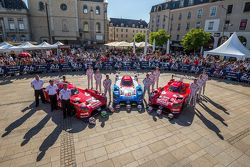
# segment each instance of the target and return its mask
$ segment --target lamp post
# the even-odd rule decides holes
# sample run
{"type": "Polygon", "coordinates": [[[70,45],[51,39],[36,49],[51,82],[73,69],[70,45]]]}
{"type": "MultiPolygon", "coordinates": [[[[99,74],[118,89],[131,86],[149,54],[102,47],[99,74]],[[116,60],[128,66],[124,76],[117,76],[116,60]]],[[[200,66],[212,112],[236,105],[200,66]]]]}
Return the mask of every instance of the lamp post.
{"type": "Polygon", "coordinates": [[[224,41],[224,35],[225,27],[225,23],[227,20],[227,15],[228,17],[227,10],[223,5],[219,6],[226,11],[226,15],[225,19],[223,23],[222,32],[222,34],[221,45],[224,41]]]}
{"type": "Polygon", "coordinates": [[[48,3],[45,3],[46,16],[47,20],[47,25],[49,38],[49,42],[51,45],[52,39],[51,38],[50,25],[48,11],[48,3]]]}

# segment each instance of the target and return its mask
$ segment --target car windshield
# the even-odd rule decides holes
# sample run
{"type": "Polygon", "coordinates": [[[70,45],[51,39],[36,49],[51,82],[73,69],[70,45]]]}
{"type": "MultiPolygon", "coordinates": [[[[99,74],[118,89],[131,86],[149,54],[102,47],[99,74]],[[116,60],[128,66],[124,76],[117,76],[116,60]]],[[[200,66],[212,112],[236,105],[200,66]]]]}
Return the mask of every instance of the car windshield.
{"type": "Polygon", "coordinates": [[[180,92],[180,88],[179,87],[171,86],[173,85],[169,86],[168,90],[172,92],[180,93],[178,92],[180,92]]]}
{"type": "Polygon", "coordinates": [[[126,86],[129,87],[133,85],[133,82],[132,81],[128,81],[122,80],[122,86],[126,86]]]}
{"type": "Polygon", "coordinates": [[[80,93],[79,92],[77,89],[71,89],[71,93],[72,95],[76,95],[80,93]]]}

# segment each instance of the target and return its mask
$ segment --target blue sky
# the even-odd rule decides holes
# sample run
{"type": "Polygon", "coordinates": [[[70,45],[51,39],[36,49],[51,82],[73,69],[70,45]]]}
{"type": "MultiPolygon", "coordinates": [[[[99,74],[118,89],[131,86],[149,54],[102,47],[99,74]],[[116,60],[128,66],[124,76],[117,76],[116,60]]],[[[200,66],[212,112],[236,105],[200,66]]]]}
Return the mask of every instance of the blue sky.
{"type": "MultiPolygon", "coordinates": [[[[133,19],[142,19],[147,21],[148,23],[149,19],[149,13],[152,6],[156,4],[164,2],[164,0],[108,0],[109,5],[108,8],[108,17],[124,18],[133,19]]],[[[28,1],[26,0],[25,0],[23,1],[28,1]]]]}

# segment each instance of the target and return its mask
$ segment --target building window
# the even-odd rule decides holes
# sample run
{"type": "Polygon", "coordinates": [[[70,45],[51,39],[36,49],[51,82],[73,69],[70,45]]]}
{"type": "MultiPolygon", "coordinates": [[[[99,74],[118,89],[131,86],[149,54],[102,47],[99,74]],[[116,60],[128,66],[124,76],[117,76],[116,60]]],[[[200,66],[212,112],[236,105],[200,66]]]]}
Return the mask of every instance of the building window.
{"type": "Polygon", "coordinates": [[[38,5],[39,11],[44,11],[45,7],[44,3],[40,1],[38,5]]]}
{"type": "Polygon", "coordinates": [[[84,28],[84,32],[88,32],[89,30],[89,26],[88,22],[85,22],[84,25],[83,30],[84,28]]]}
{"type": "Polygon", "coordinates": [[[191,12],[189,10],[187,17],[187,19],[191,19],[191,12]]]}
{"type": "Polygon", "coordinates": [[[182,18],[182,14],[180,12],[179,15],[178,19],[181,20],[182,18]]]}
{"type": "Polygon", "coordinates": [[[88,9],[87,5],[84,5],[83,8],[83,13],[86,14],[88,13],[88,9]]]}
{"type": "Polygon", "coordinates": [[[201,26],[201,22],[199,21],[200,22],[196,22],[196,28],[200,28],[201,26]]]}
{"type": "Polygon", "coordinates": [[[233,9],[233,5],[228,5],[227,10],[227,14],[231,14],[233,9]]]}
{"type": "Polygon", "coordinates": [[[60,5],[61,10],[66,11],[67,9],[67,5],[63,3],[63,4],[60,5]]]}
{"type": "Polygon", "coordinates": [[[214,6],[210,8],[210,17],[215,17],[216,15],[217,9],[218,8],[214,6]]]}
{"type": "Polygon", "coordinates": [[[128,38],[128,35],[126,33],[126,38],[128,38]]]}
{"type": "Polygon", "coordinates": [[[124,27],[124,23],[121,23],[121,27],[124,27]]]}
{"type": "Polygon", "coordinates": [[[98,5],[96,8],[96,15],[100,15],[100,7],[98,5]]]}
{"type": "Polygon", "coordinates": [[[101,32],[101,25],[98,21],[96,24],[96,32],[99,33],[101,32]]]}
{"type": "Polygon", "coordinates": [[[123,34],[121,34],[121,38],[123,38],[123,34]]]}
{"type": "Polygon", "coordinates": [[[128,29],[126,29],[126,32],[128,32],[128,29]]]}
{"type": "Polygon", "coordinates": [[[208,26],[208,30],[213,30],[214,22],[212,21],[210,22],[209,22],[208,26]]]}
{"type": "Polygon", "coordinates": [[[190,23],[187,23],[186,28],[186,30],[189,30],[190,28],[190,23]]]}
{"type": "Polygon", "coordinates": [[[135,28],[135,24],[132,24],[132,27],[135,28]]]}
{"type": "Polygon", "coordinates": [[[180,0],[180,2],[179,7],[183,7],[184,5],[184,0],[180,0]]]}
{"type": "Polygon", "coordinates": [[[116,29],[116,32],[118,32],[118,29],[116,29]]]}
{"type": "Polygon", "coordinates": [[[181,36],[177,35],[176,38],[177,41],[179,41],[179,37],[181,36]]]}
{"type": "Polygon", "coordinates": [[[245,19],[242,19],[240,23],[239,30],[245,30],[247,25],[247,21],[249,20],[245,19]]]}
{"type": "Polygon", "coordinates": [[[189,4],[189,6],[193,5],[194,1],[195,0],[189,0],[188,6],[189,4]]]}
{"type": "Polygon", "coordinates": [[[121,29],[121,32],[123,32],[123,29],[121,29]]]}
{"type": "Polygon", "coordinates": [[[163,23],[162,28],[165,29],[165,24],[164,25],[163,23]]]}
{"type": "Polygon", "coordinates": [[[26,36],[25,35],[21,35],[20,38],[21,41],[26,41],[26,36]]]}
{"type": "Polygon", "coordinates": [[[25,28],[24,23],[20,22],[18,23],[19,27],[19,30],[24,30],[25,28]]]}
{"type": "Polygon", "coordinates": [[[181,26],[180,22],[177,27],[178,32],[179,31],[181,27],[181,26]]]}
{"type": "Polygon", "coordinates": [[[197,12],[197,18],[201,18],[203,14],[203,9],[199,9],[197,12]]]}
{"type": "Polygon", "coordinates": [[[245,3],[244,12],[249,12],[250,10],[250,2],[247,2],[245,3]]]}
{"type": "Polygon", "coordinates": [[[11,30],[15,30],[15,24],[13,23],[9,23],[9,29],[11,30]]]}

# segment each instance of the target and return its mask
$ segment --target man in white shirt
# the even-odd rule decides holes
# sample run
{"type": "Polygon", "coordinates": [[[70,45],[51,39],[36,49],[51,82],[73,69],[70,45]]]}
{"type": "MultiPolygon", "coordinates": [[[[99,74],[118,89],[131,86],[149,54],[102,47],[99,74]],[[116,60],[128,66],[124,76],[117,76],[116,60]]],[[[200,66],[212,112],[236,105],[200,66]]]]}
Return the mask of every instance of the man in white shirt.
{"type": "Polygon", "coordinates": [[[206,83],[208,79],[208,74],[207,76],[205,69],[201,75],[201,77],[203,81],[202,90],[203,88],[202,92],[204,96],[205,93],[206,83]]]}
{"type": "Polygon", "coordinates": [[[93,86],[93,76],[94,72],[92,67],[90,65],[86,72],[88,83],[88,89],[92,88],[91,89],[94,87],[93,86]]]}
{"type": "Polygon", "coordinates": [[[109,75],[106,75],[106,79],[103,81],[104,93],[105,97],[107,94],[108,92],[109,94],[109,98],[111,102],[111,86],[112,82],[109,78],[109,75]]]}
{"type": "Polygon", "coordinates": [[[53,80],[50,80],[49,83],[51,84],[46,87],[46,91],[48,94],[50,99],[51,109],[51,113],[52,111],[57,109],[57,92],[58,88],[57,85],[55,85],[53,80]]]}
{"type": "Polygon", "coordinates": [[[191,89],[190,96],[189,105],[193,106],[195,109],[197,98],[197,92],[199,89],[199,85],[197,83],[197,79],[194,79],[194,82],[190,84],[190,91],[191,89]],[[191,103],[192,101],[192,105],[191,103]]]}
{"type": "Polygon", "coordinates": [[[41,81],[39,75],[36,75],[34,80],[31,82],[31,86],[34,90],[35,99],[36,107],[40,106],[39,105],[39,96],[40,96],[43,103],[45,103],[45,99],[44,94],[42,89],[43,87],[44,82],[42,79],[41,81]]]}
{"type": "Polygon", "coordinates": [[[95,74],[94,77],[94,78],[96,82],[96,90],[100,89],[99,90],[100,94],[101,92],[101,86],[102,74],[101,74],[99,69],[97,69],[95,74]]]}
{"type": "Polygon", "coordinates": [[[61,99],[62,105],[63,115],[64,119],[65,119],[67,115],[71,115],[70,101],[71,91],[71,90],[67,88],[68,86],[68,84],[66,83],[63,84],[63,89],[61,90],[59,94],[59,98],[61,99]]]}

